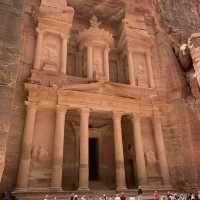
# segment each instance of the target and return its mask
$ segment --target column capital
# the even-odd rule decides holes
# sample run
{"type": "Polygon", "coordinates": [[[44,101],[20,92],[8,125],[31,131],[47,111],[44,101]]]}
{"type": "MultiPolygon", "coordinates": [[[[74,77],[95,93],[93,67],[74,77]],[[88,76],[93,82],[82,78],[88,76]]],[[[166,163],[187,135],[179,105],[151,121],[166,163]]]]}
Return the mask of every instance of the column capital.
{"type": "Polygon", "coordinates": [[[112,114],[113,118],[121,118],[125,113],[121,111],[112,111],[112,114]]]}
{"type": "Polygon", "coordinates": [[[134,120],[139,119],[141,119],[142,116],[141,113],[133,113],[129,116],[134,120]]]}
{"type": "Polygon", "coordinates": [[[109,46],[105,46],[105,49],[103,49],[109,52],[110,51],[110,47],[109,46]]]}
{"type": "Polygon", "coordinates": [[[61,33],[60,34],[60,38],[61,36],[62,40],[68,40],[69,36],[67,34],[61,33]]]}
{"type": "Polygon", "coordinates": [[[36,102],[25,101],[25,104],[27,108],[32,109],[37,109],[38,107],[38,103],[36,102]]]}
{"type": "Polygon", "coordinates": [[[57,105],[56,107],[56,111],[62,113],[64,113],[65,114],[68,108],[65,106],[61,105],[57,105]]]}
{"type": "Polygon", "coordinates": [[[127,47],[127,53],[133,53],[133,48],[131,47],[127,47]]]}
{"type": "Polygon", "coordinates": [[[86,113],[90,113],[90,108],[84,107],[79,109],[81,111],[79,112],[86,113]]]}
{"type": "Polygon", "coordinates": [[[38,35],[43,35],[45,32],[46,31],[39,29],[37,26],[36,31],[38,35]]]}

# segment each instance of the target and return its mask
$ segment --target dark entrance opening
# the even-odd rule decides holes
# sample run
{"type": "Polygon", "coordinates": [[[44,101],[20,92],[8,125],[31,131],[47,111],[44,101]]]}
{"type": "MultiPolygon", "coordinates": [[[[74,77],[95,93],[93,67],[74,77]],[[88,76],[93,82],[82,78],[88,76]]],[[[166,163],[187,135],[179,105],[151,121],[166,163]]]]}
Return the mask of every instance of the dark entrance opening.
{"type": "Polygon", "coordinates": [[[97,181],[98,179],[98,166],[99,168],[98,163],[98,139],[96,138],[89,138],[89,180],[92,181],[97,181]]]}

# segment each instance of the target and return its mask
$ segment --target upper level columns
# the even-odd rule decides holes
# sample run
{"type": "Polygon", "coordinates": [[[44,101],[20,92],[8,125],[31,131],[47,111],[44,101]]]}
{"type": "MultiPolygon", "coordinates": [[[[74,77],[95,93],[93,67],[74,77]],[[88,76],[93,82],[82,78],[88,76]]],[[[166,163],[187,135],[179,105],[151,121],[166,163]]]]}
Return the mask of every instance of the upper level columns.
{"type": "Polygon", "coordinates": [[[53,156],[52,175],[51,183],[51,187],[55,189],[61,189],[62,185],[62,177],[63,159],[63,154],[64,140],[64,136],[65,122],[66,108],[60,107],[58,106],[56,110],[56,124],[54,137],[53,156]]]}
{"type": "Polygon", "coordinates": [[[109,47],[105,47],[104,52],[104,64],[105,78],[106,81],[109,81],[110,77],[109,72],[110,74],[109,60],[109,51],[110,51],[109,47]]]}
{"type": "Polygon", "coordinates": [[[136,156],[136,164],[138,176],[138,180],[140,185],[145,185],[147,182],[147,174],[145,162],[144,151],[143,141],[142,137],[141,126],[141,118],[139,114],[135,114],[132,116],[133,132],[134,141],[136,156]]]}
{"type": "Polygon", "coordinates": [[[164,184],[169,184],[170,182],[169,172],[167,160],[166,156],[166,152],[165,147],[163,135],[161,123],[161,118],[160,113],[158,108],[154,108],[153,114],[154,128],[155,141],[157,149],[158,157],[160,168],[161,174],[164,184]]]}
{"type": "Polygon", "coordinates": [[[17,188],[20,189],[27,189],[28,185],[29,172],[30,168],[31,156],[32,145],[34,132],[36,115],[37,109],[37,105],[34,103],[26,102],[27,110],[26,119],[25,123],[24,134],[23,138],[21,156],[19,166],[17,184],[17,188]]]}
{"type": "Polygon", "coordinates": [[[89,152],[88,139],[89,141],[89,114],[90,112],[88,108],[81,108],[80,113],[80,158],[79,177],[79,190],[89,190],[89,152]]]}
{"type": "Polygon", "coordinates": [[[129,48],[128,53],[128,62],[129,76],[129,81],[131,86],[136,86],[135,73],[133,60],[133,56],[131,51],[129,48]]]}
{"type": "Polygon", "coordinates": [[[42,52],[43,36],[43,32],[37,29],[37,38],[36,47],[35,56],[34,69],[40,70],[41,64],[41,56],[42,52]]]}
{"type": "Polygon", "coordinates": [[[146,54],[147,63],[149,75],[149,82],[150,88],[155,88],[155,83],[154,79],[152,65],[151,56],[151,52],[149,49],[146,54]]]}
{"type": "Polygon", "coordinates": [[[93,79],[93,48],[90,44],[88,47],[87,45],[87,76],[90,81],[94,80],[93,79]]]}
{"type": "Polygon", "coordinates": [[[68,38],[63,35],[61,35],[62,41],[62,57],[61,72],[62,74],[66,74],[67,70],[67,50],[68,38]]]}
{"type": "Polygon", "coordinates": [[[114,138],[115,155],[116,169],[116,182],[117,190],[123,190],[127,188],[126,185],[125,173],[124,162],[123,144],[122,137],[122,132],[121,121],[122,113],[120,112],[115,112],[114,110],[113,114],[114,138]]]}

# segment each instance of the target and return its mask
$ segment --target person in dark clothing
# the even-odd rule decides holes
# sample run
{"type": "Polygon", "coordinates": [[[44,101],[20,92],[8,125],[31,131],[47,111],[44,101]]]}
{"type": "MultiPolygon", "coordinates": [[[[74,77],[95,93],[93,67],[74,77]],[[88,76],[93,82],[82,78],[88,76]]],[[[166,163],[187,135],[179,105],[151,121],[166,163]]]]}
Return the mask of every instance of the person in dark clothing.
{"type": "Polygon", "coordinates": [[[142,195],[143,194],[143,190],[142,190],[141,186],[139,186],[137,191],[138,195],[142,195]]]}
{"type": "Polygon", "coordinates": [[[121,200],[126,200],[126,197],[124,193],[122,193],[120,197],[121,200]]]}

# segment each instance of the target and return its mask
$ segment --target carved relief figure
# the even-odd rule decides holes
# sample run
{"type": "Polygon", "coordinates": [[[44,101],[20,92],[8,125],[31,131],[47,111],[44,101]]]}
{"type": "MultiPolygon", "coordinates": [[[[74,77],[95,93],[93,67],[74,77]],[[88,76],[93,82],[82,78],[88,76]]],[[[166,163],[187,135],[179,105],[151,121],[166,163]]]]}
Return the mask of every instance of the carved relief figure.
{"type": "Polygon", "coordinates": [[[94,50],[93,63],[93,67],[94,79],[97,80],[103,80],[104,76],[103,65],[103,56],[100,48],[95,48],[94,50]]]}
{"type": "Polygon", "coordinates": [[[96,80],[101,80],[103,77],[102,67],[102,63],[100,59],[97,58],[94,62],[94,75],[96,80]]]}
{"type": "Polygon", "coordinates": [[[149,172],[150,176],[158,176],[157,168],[156,164],[157,166],[157,160],[156,155],[154,151],[150,149],[148,149],[147,151],[146,149],[145,156],[146,162],[149,172]]]}
{"type": "Polygon", "coordinates": [[[54,72],[58,71],[58,60],[59,58],[58,53],[58,49],[56,45],[52,44],[48,44],[44,49],[44,68],[42,69],[49,71],[56,71],[54,72]]]}
{"type": "Polygon", "coordinates": [[[143,65],[139,65],[138,68],[137,80],[139,88],[140,87],[148,87],[147,77],[145,67],[143,65]]]}
{"type": "Polygon", "coordinates": [[[44,147],[40,146],[36,146],[34,147],[33,147],[31,156],[32,160],[32,163],[34,167],[37,167],[46,166],[48,162],[48,153],[46,149],[44,147]]]}

